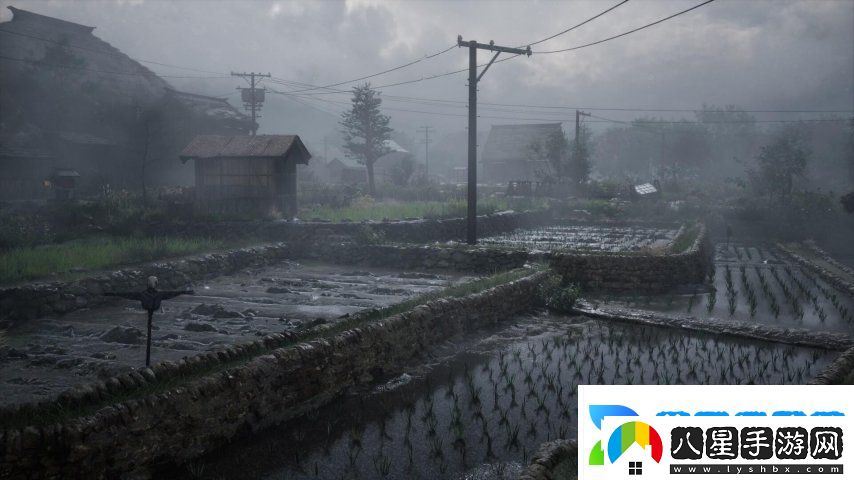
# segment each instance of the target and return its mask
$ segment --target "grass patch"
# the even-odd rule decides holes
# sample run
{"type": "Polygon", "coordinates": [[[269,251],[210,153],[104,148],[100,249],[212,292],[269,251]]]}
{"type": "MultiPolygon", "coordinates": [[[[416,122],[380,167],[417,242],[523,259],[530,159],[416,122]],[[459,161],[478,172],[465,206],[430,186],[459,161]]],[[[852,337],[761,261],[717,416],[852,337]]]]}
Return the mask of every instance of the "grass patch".
{"type": "Polygon", "coordinates": [[[355,328],[408,311],[419,305],[442,298],[459,298],[523,278],[546,267],[538,265],[533,268],[520,268],[495,274],[458,285],[451,286],[437,292],[428,293],[400,303],[383,308],[366,310],[323,330],[312,330],[299,334],[289,342],[272,348],[262,348],[228,362],[220,362],[213,366],[205,366],[197,370],[147,384],[143,387],[118,394],[113,394],[96,403],[80,406],[72,406],[62,405],[52,402],[50,408],[38,408],[34,405],[0,417],[0,427],[4,428],[48,425],[93,414],[103,407],[156,393],[161,393],[180,386],[190,381],[244,365],[259,356],[267,354],[274,350],[321,338],[328,338],[348,330],[355,328]]]}
{"type": "Polygon", "coordinates": [[[225,241],[205,238],[147,237],[142,238],[128,237],[90,237],[57,244],[15,248],[0,253],[0,284],[12,283],[46,277],[53,274],[62,275],[78,270],[87,271],[192,254],[220,249],[229,246],[225,241]]]}
{"type": "MultiPolygon", "coordinates": [[[[319,219],[334,222],[348,221],[357,222],[369,220],[379,221],[386,220],[462,218],[466,216],[467,210],[466,200],[453,200],[444,202],[432,201],[397,202],[375,202],[369,197],[361,197],[352,202],[349,206],[336,208],[325,206],[318,206],[301,209],[300,218],[307,220],[319,219]]],[[[478,215],[489,214],[508,209],[523,209],[540,207],[544,205],[543,199],[530,199],[522,204],[517,199],[487,199],[478,201],[478,215]]]]}
{"type": "Polygon", "coordinates": [[[683,253],[692,247],[701,230],[701,225],[698,223],[684,229],[673,241],[670,248],[670,253],[683,253]]]}

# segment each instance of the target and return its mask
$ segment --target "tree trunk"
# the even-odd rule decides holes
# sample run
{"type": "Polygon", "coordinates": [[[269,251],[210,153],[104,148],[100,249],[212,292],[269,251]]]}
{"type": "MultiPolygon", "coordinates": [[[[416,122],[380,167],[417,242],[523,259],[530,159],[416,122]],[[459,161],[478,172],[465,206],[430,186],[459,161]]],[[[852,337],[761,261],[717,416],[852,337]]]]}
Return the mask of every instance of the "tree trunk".
{"type": "Polygon", "coordinates": [[[375,192],[374,169],[374,161],[369,160],[365,162],[368,178],[368,187],[370,197],[376,197],[375,192]]]}

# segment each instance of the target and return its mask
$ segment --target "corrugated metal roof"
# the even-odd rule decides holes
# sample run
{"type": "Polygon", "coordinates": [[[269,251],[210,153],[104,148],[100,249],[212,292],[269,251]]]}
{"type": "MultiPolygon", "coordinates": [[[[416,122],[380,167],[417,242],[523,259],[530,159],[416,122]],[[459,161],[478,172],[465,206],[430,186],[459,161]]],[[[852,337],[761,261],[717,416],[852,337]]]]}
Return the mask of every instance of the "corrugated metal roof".
{"type": "Polygon", "coordinates": [[[297,135],[259,135],[255,136],[241,135],[230,136],[218,135],[200,135],[195,137],[187,147],[180,154],[181,159],[225,157],[283,157],[293,148],[299,148],[305,159],[305,164],[311,155],[297,135]]]}
{"type": "Polygon", "coordinates": [[[656,193],[658,191],[655,186],[650,183],[646,183],[642,184],[636,185],[634,187],[635,192],[641,195],[646,195],[656,193]]]}
{"type": "Polygon", "coordinates": [[[550,135],[554,133],[562,134],[561,123],[543,124],[494,125],[491,129],[482,153],[482,161],[484,162],[528,160],[531,155],[531,144],[536,143],[541,143],[550,135]]]}

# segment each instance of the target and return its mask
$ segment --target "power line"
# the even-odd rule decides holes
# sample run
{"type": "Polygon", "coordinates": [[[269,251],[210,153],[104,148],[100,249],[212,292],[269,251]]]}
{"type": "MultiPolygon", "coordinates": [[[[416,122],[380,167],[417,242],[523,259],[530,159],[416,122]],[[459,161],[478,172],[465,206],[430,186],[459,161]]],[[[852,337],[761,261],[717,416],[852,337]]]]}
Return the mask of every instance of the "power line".
{"type": "Polygon", "coordinates": [[[628,31],[597,41],[573,47],[562,49],[547,51],[539,51],[533,53],[540,54],[551,54],[577,50],[599,44],[625,36],[661,23],[686,13],[713,2],[714,0],[708,0],[704,2],[669,16],[656,21],[628,31]]]}
{"type": "MultiPolygon", "coordinates": [[[[763,123],[789,123],[812,122],[844,122],[849,120],[845,118],[829,118],[790,120],[756,120],[734,121],[709,121],[705,122],[687,121],[646,120],[624,121],[610,119],[594,115],[590,115],[600,120],[596,121],[587,120],[591,123],[611,123],[634,124],[668,124],[692,126],[700,126],[708,124],[724,124],[731,123],[740,124],[763,123]]],[[[574,121],[573,117],[546,118],[536,117],[522,117],[487,115],[478,115],[478,118],[521,121],[535,121],[557,123],[564,123],[574,121]]],[[[406,109],[383,106],[384,110],[449,117],[467,117],[467,114],[406,109]]],[[[309,98],[313,100],[336,105],[351,105],[347,102],[302,96],[303,101],[309,98]]],[[[527,111],[509,112],[510,113],[531,114],[540,114],[544,112],[527,111]]],[[[270,90],[273,93],[291,96],[285,92],[270,90]]]]}
{"type": "Polygon", "coordinates": [[[528,44],[528,46],[531,46],[539,44],[557,37],[572,31],[598,18],[623,5],[630,0],[623,0],[623,1],[615,5],[584,21],[558,33],[534,42],[528,44]]]}
{"type": "MultiPolygon", "coordinates": [[[[331,88],[345,84],[370,78],[404,68],[428,58],[440,55],[454,48],[456,44],[448,48],[430,56],[374,74],[351,80],[321,86],[309,85],[310,88],[299,89],[284,93],[300,93],[320,89],[333,91],[323,92],[324,94],[333,93],[341,93],[344,91],[334,90],[331,88]]],[[[416,83],[440,78],[453,75],[460,73],[467,72],[468,68],[461,69],[414,79],[375,86],[372,88],[377,89],[387,88],[416,83]]],[[[531,44],[538,44],[573,30],[609,12],[626,3],[629,0],[624,1],[609,8],[595,15],[576,25],[556,34],[537,41],[531,44]]],[[[511,60],[519,56],[518,54],[493,62],[494,63],[499,63],[511,60]]],[[[478,65],[478,68],[484,67],[486,63],[478,65]]]]}
{"type": "Polygon", "coordinates": [[[296,93],[313,90],[329,88],[360,81],[375,77],[406,68],[410,66],[443,54],[453,49],[457,45],[455,44],[438,52],[409,62],[401,65],[372,74],[348,80],[321,86],[314,86],[301,90],[296,90],[287,93],[296,93]]]}
{"type": "MultiPolygon", "coordinates": [[[[695,113],[703,111],[703,107],[695,108],[670,108],[626,107],[606,107],[559,105],[546,105],[515,103],[479,102],[479,105],[507,107],[518,107],[557,110],[583,110],[629,112],[695,113]]],[[[459,100],[384,94],[382,99],[407,103],[420,103],[426,105],[435,105],[450,104],[446,106],[465,108],[467,102],[459,100]]],[[[793,113],[852,113],[854,109],[739,109],[733,110],[709,110],[714,113],[793,113]]],[[[350,95],[352,92],[342,90],[335,92],[322,92],[325,93],[337,93],[350,95]]],[[[309,93],[300,95],[311,96],[319,95],[323,93],[309,93]]],[[[552,114],[548,112],[536,112],[543,114],[552,114]]]]}

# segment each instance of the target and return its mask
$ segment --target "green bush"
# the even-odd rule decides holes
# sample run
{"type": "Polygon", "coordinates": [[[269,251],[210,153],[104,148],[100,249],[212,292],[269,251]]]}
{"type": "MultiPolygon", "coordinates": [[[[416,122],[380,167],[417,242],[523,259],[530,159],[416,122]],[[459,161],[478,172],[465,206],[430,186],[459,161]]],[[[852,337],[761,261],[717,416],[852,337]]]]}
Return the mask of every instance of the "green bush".
{"type": "Polygon", "coordinates": [[[353,239],[356,243],[364,245],[376,245],[385,243],[386,239],[385,232],[377,230],[368,225],[363,225],[358,228],[356,233],[353,237],[353,239]]]}
{"type": "Polygon", "coordinates": [[[552,310],[560,312],[571,312],[576,302],[580,295],[580,289],[577,285],[567,282],[559,275],[553,274],[548,277],[538,288],[538,296],[542,305],[552,310]]]}

